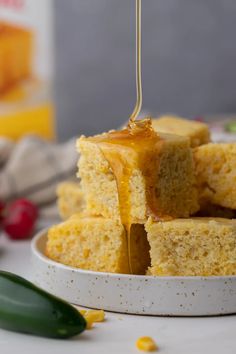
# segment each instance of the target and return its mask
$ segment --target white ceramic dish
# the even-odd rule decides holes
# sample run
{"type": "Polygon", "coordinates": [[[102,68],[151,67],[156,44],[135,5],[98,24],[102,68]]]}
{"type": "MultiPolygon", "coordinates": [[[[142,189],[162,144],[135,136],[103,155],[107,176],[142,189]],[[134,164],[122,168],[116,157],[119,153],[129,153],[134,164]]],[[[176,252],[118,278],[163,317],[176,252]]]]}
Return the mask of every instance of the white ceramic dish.
{"type": "Polygon", "coordinates": [[[236,313],[236,276],[208,277],[168,277],[136,276],[88,271],[66,266],[51,260],[44,255],[44,252],[47,232],[44,230],[34,237],[32,244],[33,279],[39,286],[52,293],[74,304],[92,308],[97,308],[116,312],[147,315],[184,316],[200,316],[219,315],[236,313]]]}

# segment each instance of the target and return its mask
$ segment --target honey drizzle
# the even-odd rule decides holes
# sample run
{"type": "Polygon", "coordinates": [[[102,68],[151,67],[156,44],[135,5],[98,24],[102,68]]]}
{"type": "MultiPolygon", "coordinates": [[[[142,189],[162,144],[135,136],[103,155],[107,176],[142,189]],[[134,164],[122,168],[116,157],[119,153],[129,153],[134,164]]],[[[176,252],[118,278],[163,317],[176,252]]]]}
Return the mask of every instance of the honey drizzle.
{"type": "Polygon", "coordinates": [[[142,35],[141,28],[141,7],[142,3],[140,2],[143,0],[136,0],[136,96],[137,94],[136,100],[136,104],[134,109],[130,117],[129,122],[130,123],[135,121],[139,114],[141,110],[142,106],[142,81],[141,60],[141,54],[142,40],[141,33],[142,35]]]}
{"type": "MultiPolygon", "coordinates": [[[[125,161],[117,151],[111,151],[111,148],[106,149],[106,144],[101,144],[100,149],[102,151],[103,155],[108,162],[114,174],[117,186],[119,207],[120,217],[121,222],[124,227],[126,235],[126,242],[128,257],[128,268],[130,273],[133,274],[133,270],[131,258],[131,236],[130,238],[131,232],[131,209],[130,186],[130,180],[132,173],[132,169],[128,161],[125,161]]],[[[110,143],[110,140],[107,141],[110,143]]]]}
{"type": "MultiPolygon", "coordinates": [[[[132,153],[132,149],[139,152],[142,158],[139,158],[139,166],[144,173],[145,178],[149,178],[147,173],[145,172],[147,166],[141,163],[145,149],[148,145],[150,150],[151,143],[152,144],[159,138],[152,128],[151,121],[150,119],[136,120],[142,108],[142,90],[141,55],[141,6],[142,0],[136,0],[136,96],[136,105],[129,119],[129,122],[127,128],[119,132],[112,132],[100,138],[97,142],[104,157],[108,162],[115,176],[117,186],[118,194],[120,216],[121,222],[124,227],[126,232],[126,236],[128,256],[128,265],[129,271],[132,275],[133,273],[131,250],[131,228],[132,224],[131,213],[131,203],[130,182],[133,169],[132,162],[130,162],[129,156],[125,159],[114,149],[113,151],[110,144],[124,145],[131,148],[130,153],[132,153]]],[[[148,200],[153,197],[153,192],[147,191],[148,200]]]]}
{"type": "MultiPolygon", "coordinates": [[[[129,126],[134,123],[140,112],[142,107],[142,79],[141,62],[142,34],[142,30],[141,26],[142,22],[141,14],[142,8],[142,0],[136,0],[136,104],[134,110],[131,115],[129,121],[129,126]]],[[[130,212],[131,208],[130,201],[130,192],[128,187],[128,193],[126,195],[126,200],[128,200],[129,208],[129,217],[125,226],[126,230],[126,234],[128,253],[128,261],[130,273],[133,274],[132,262],[131,253],[131,222],[130,218],[131,218],[130,212]]],[[[129,184],[128,182],[128,186],[129,188],[129,184]]],[[[130,176],[131,178],[131,173],[130,176]]],[[[121,219],[122,221],[122,216],[121,219]]]]}

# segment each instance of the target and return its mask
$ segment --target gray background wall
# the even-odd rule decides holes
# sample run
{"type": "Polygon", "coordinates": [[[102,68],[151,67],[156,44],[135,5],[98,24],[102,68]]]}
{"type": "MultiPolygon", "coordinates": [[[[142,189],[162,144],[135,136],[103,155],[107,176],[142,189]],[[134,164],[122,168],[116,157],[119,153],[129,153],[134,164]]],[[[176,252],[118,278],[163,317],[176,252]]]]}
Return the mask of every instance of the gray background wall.
{"type": "MultiPolygon", "coordinates": [[[[144,108],[154,114],[166,112],[174,112],[181,115],[190,116],[213,113],[231,113],[236,111],[236,0],[143,0],[143,72],[144,108]]],[[[135,0],[55,0],[56,65],[56,99],[59,135],[61,139],[82,133],[91,134],[118,126],[127,119],[133,108],[135,101],[134,39],[135,33],[135,0]]]]}

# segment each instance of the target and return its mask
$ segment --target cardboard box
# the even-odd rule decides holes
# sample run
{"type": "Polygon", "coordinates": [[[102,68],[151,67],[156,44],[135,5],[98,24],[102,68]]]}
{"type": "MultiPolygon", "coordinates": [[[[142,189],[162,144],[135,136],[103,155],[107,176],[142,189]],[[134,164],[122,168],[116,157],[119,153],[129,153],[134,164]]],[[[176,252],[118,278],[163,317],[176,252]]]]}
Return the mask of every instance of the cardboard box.
{"type": "Polygon", "coordinates": [[[0,136],[6,136],[15,140],[26,134],[36,134],[47,139],[53,139],[55,135],[54,108],[52,96],[53,68],[53,56],[52,52],[53,44],[52,1],[48,0],[0,0],[0,136]]]}

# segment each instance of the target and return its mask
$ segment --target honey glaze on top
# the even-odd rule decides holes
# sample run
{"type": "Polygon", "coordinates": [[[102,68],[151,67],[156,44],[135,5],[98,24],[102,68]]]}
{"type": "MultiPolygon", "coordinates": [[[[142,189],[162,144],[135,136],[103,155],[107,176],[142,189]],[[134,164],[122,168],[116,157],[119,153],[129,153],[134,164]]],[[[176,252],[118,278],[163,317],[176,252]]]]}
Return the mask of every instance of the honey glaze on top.
{"type": "Polygon", "coordinates": [[[131,179],[134,169],[140,170],[145,181],[146,204],[146,216],[153,216],[156,220],[162,217],[157,210],[156,205],[155,185],[159,162],[158,155],[158,149],[162,149],[163,139],[153,130],[150,117],[145,119],[129,122],[127,128],[120,131],[113,131],[91,138],[99,147],[104,157],[108,162],[112,170],[116,180],[118,195],[120,215],[121,221],[126,230],[127,238],[127,243],[129,263],[130,272],[132,273],[131,255],[132,253],[131,246],[131,227],[133,222],[131,212],[131,179]]]}

